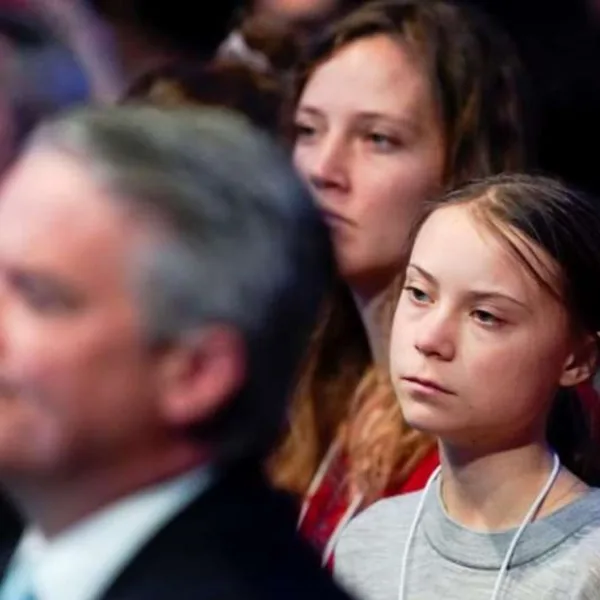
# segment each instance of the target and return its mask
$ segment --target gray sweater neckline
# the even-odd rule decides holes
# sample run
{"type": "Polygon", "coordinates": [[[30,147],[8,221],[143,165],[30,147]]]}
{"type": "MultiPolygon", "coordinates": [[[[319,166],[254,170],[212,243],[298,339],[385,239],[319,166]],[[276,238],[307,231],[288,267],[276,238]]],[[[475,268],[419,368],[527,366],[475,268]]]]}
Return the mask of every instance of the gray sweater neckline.
{"type": "MultiPolygon", "coordinates": [[[[516,532],[516,528],[496,533],[479,532],[466,528],[450,518],[442,504],[438,483],[430,492],[425,500],[425,505],[421,525],[426,538],[432,548],[447,560],[466,567],[485,570],[495,570],[499,569],[511,542],[516,532]]],[[[577,500],[547,516],[528,525],[518,543],[510,563],[511,567],[522,565],[548,553],[555,547],[591,522],[600,520],[600,489],[592,489],[577,500]]]]}

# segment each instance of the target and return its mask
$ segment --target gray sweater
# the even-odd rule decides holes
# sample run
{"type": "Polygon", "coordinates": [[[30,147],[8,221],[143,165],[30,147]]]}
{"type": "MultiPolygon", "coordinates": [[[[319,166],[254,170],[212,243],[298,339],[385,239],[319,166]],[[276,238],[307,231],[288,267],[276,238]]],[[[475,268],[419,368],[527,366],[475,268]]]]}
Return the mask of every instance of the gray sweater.
{"type": "MultiPolygon", "coordinates": [[[[562,509],[529,525],[520,539],[502,585],[500,596],[503,600],[531,600],[600,599],[600,489],[596,489],[562,509]]],[[[413,600],[490,600],[501,564],[516,530],[490,534],[468,530],[450,519],[443,509],[438,492],[434,487],[427,497],[424,511],[409,556],[405,599],[413,600]]],[[[422,492],[382,500],[353,520],[341,538],[335,554],[335,575],[350,591],[363,600],[397,600],[403,550],[422,492]]]]}

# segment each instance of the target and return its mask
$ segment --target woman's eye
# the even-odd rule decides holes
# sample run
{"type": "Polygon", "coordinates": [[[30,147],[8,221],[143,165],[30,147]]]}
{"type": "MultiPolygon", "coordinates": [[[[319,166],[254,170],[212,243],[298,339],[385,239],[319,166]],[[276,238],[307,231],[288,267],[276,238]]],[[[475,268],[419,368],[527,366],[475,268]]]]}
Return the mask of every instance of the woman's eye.
{"type": "Polygon", "coordinates": [[[316,128],[308,124],[301,122],[296,122],[294,125],[294,133],[296,139],[303,138],[309,138],[316,133],[316,128]]]}
{"type": "Polygon", "coordinates": [[[378,150],[386,152],[391,151],[396,149],[401,145],[398,139],[390,135],[379,132],[370,132],[365,135],[367,141],[378,150]]]}
{"type": "Polygon", "coordinates": [[[404,289],[408,295],[410,299],[416,303],[421,304],[429,303],[431,299],[430,298],[427,293],[420,289],[414,286],[405,286],[404,289]]]}

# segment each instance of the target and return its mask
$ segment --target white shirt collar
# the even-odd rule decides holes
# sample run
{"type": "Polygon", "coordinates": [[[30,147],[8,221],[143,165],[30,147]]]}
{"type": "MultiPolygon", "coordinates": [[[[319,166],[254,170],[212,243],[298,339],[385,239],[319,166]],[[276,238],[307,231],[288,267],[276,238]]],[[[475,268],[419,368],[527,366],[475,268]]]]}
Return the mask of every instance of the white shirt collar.
{"type": "Polygon", "coordinates": [[[106,590],[125,566],[149,539],[172,518],[207,488],[211,479],[209,469],[200,469],[127,497],[90,516],[50,541],[46,540],[40,531],[32,528],[25,532],[8,569],[19,568],[19,564],[31,565],[35,593],[38,600],[92,600],[106,590]]]}

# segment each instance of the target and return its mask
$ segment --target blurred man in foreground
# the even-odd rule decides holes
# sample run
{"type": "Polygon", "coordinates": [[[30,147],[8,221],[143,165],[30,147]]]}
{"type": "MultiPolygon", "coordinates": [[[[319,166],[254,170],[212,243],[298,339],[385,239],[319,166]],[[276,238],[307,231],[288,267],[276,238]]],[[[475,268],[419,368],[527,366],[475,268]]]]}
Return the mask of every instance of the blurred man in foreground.
{"type": "Polygon", "coordinates": [[[296,537],[294,513],[287,499],[270,490],[259,467],[277,437],[285,415],[288,392],[329,281],[332,259],[326,231],[311,201],[286,159],[249,126],[218,110],[173,113],[147,108],[116,108],[75,113],[43,126],[8,176],[0,195],[0,420],[0,479],[29,524],[15,551],[8,548],[0,599],[32,597],[45,600],[331,599],[346,598],[320,569],[315,555],[296,537]]]}

